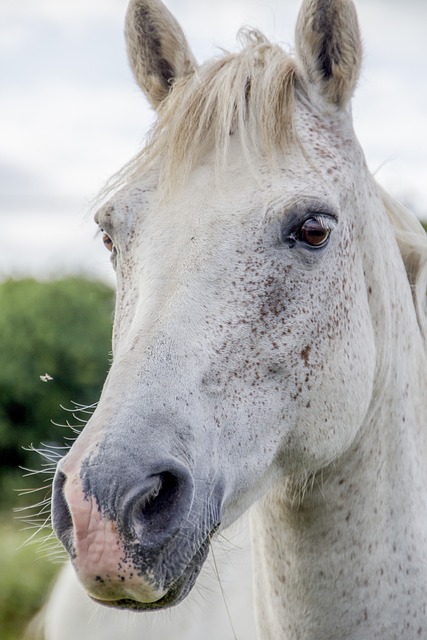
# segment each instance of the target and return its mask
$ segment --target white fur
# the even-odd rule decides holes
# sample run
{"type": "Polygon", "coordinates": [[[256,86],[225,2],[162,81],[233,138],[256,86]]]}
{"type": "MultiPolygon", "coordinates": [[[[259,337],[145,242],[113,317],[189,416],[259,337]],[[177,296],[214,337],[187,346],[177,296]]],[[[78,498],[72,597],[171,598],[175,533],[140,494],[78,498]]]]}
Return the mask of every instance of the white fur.
{"type": "MultiPolygon", "coordinates": [[[[261,640],[354,640],[426,637],[427,632],[426,405],[425,305],[427,243],[420,226],[374,183],[352,129],[348,101],[357,82],[362,50],[351,0],[305,0],[298,26],[298,58],[292,58],[256,34],[242,53],[225,57],[177,79],[159,106],[159,119],[147,149],[120,177],[121,188],[96,218],[114,242],[118,290],[114,335],[114,360],[95,414],[61,465],[69,486],[79,486],[81,464],[109,437],[120,447],[130,433],[175,455],[188,466],[201,486],[223,482],[222,527],[230,524],[255,502],[252,518],[256,611],[261,640]],[[317,216],[332,227],[328,245],[315,251],[298,239],[304,219],[317,216]],[[162,416],[153,434],[147,415],[162,416]]],[[[210,511],[190,514],[196,534],[210,511]]],[[[71,511],[85,507],[75,499],[71,511]]]]}

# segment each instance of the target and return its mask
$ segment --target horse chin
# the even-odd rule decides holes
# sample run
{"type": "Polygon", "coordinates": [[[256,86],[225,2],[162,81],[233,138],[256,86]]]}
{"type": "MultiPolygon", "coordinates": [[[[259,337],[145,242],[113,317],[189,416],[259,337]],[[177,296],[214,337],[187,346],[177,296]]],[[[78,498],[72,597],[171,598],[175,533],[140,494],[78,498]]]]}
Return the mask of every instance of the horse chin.
{"type": "Polygon", "coordinates": [[[143,602],[129,598],[125,598],[116,600],[105,600],[99,599],[90,595],[91,599],[98,604],[108,607],[136,611],[150,611],[170,608],[180,603],[189,594],[195,583],[209,552],[209,537],[202,545],[182,573],[172,584],[166,593],[158,600],[151,602],[143,602]]]}

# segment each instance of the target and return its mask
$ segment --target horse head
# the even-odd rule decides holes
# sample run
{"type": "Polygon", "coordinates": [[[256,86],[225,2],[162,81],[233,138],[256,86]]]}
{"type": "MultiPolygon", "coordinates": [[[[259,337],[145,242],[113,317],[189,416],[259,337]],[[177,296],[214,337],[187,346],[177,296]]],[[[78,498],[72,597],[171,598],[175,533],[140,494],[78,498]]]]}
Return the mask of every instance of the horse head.
{"type": "Polygon", "coordinates": [[[119,177],[120,188],[96,214],[117,275],[117,299],[113,335],[113,361],[96,411],[58,468],[54,483],[53,520],[55,531],[69,553],[81,582],[93,598],[105,604],[135,609],[155,609],[178,603],[193,586],[215,533],[233,522],[261,497],[279,489],[285,503],[302,494],[310,478],[344,455],[357,437],[372,402],[375,386],[388,353],[377,336],[390,330],[384,320],[392,301],[388,291],[372,294],[388,271],[407,277],[397,251],[377,261],[378,245],[397,242],[389,225],[377,223],[387,215],[353,131],[349,104],[358,80],[362,54],[358,24],[352,0],[304,0],[297,23],[295,53],[290,55],[255,31],[243,33],[244,46],[239,53],[223,55],[198,67],[178,23],[159,0],[131,0],[125,23],[130,62],[137,81],[158,113],[157,122],[145,149],[119,177]]]}

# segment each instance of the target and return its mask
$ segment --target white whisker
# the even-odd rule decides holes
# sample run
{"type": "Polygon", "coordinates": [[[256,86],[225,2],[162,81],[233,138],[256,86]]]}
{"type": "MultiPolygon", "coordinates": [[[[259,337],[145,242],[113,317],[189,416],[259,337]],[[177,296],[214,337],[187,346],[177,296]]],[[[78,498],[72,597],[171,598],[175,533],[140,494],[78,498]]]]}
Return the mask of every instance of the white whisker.
{"type": "Polygon", "coordinates": [[[211,551],[213,562],[213,564],[218,582],[226,611],[227,615],[233,635],[234,640],[237,640],[237,636],[235,630],[230,612],[225,594],[220,576],[217,564],[214,550],[211,544],[211,551]]]}

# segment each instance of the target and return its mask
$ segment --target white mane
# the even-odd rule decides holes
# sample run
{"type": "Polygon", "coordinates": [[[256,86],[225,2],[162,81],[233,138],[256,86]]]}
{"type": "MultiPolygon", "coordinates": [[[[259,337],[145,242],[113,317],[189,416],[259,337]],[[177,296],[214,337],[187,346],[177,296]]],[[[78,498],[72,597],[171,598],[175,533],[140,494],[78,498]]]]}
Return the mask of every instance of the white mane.
{"type": "Polygon", "coordinates": [[[419,324],[425,340],[427,340],[427,236],[421,224],[413,213],[406,208],[382,188],[378,184],[378,189],[390,221],[395,233],[396,238],[412,290],[413,298],[419,324]]]}

